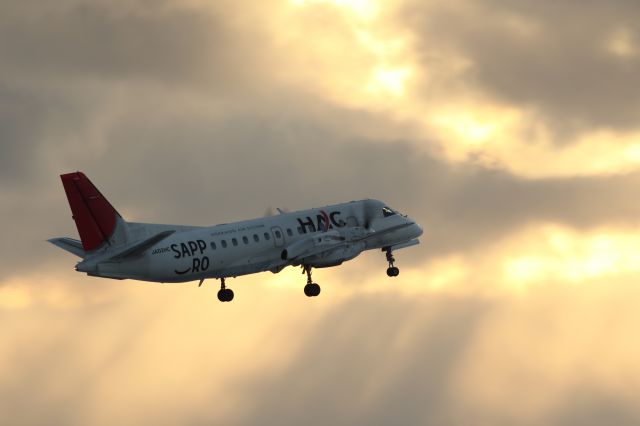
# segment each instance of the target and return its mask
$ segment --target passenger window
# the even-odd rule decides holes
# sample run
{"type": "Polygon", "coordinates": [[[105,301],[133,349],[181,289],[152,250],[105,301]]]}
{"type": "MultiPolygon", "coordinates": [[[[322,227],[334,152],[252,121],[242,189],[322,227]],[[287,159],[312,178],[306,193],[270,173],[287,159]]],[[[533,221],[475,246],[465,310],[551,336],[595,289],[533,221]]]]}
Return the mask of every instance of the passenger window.
{"type": "Polygon", "coordinates": [[[242,237],[244,244],[248,244],[249,242],[248,238],[245,236],[242,237]]]}
{"type": "Polygon", "coordinates": [[[259,238],[257,234],[253,234],[253,238],[255,242],[259,242],[259,238]]]}
{"type": "Polygon", "coordinates": [[[268,240],[266,241],[270,240],[270,236],[269,233],[265,232],[264,235],[265,240],[268,240]]]}
{"type": "Polygon", "coordinates": [[[287,232],[286,230],[288,236],[291,236],[289,237],[293,236],[293,232],[292,231],[290,228],[287,228],[287,232]]]}
{"type": "Polygon", "coordinates": [[[276,236],[276,238],[281,238],[282,235],[280,231],[276,230],[275,234],[276,236]]]}
{"type": "Polygon", "coordinates": [[[216,243],[212,241],[211,244],[211,248],[212,250],[216,250],[216,243]]]}
{"type": "Polygon", "coordinates": [[[232,244],[235,246],[239,245],[238,244],[238,242],[236,238],[232,238],[232,244]]]}
{"type": "Polygon", "coordinates": [[[221,242],[221,244],[223,248],[227,248],[227,244],[226,240],[223,239],[221,242]]]}

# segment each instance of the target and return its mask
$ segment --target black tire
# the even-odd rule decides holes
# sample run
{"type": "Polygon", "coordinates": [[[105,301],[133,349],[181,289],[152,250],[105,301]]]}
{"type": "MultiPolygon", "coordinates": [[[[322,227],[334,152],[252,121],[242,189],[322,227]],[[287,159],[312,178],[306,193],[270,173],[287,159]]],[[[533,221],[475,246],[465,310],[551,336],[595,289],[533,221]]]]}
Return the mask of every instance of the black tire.
{"type": "Polygon", "coordinates": [[[220,289],[218,293],[218,299],[222,302],[229,302],[233,300],[234,296],[234,292],[230,289],[220,289]]]}
{"type": "Polygon", "coordinates": [[[313,292],[312,293],[312,297],[316,297],[320,294],[321,290],[320,286],[318,284],[314,283],[312,285],[313,289],[312,287],[313,292]]]}
{"type": "Polygon", "coordinates": [[[226,294],[227,294],[226,298],[226,302],[231,302],[234,298],[234,294],[233,290],[229,289],[226,289],[226,294]]]}
{"type": "Polygon", "coordinates": [[[393,277],[394,269],[393,267],[389,267],[386,272],[389,277],[393,277]]]}
{"type": "Polygon", "coordinates": [[[217,294],[217,296],[220,302],[225,302],[226,300],[226,293],[225,289],[220,289],[217,294]]]}
{"type": "Polygon", "coordinates": [[[391,268],[393,269],[393,276],[396,277],[400,274],[399,268],[395,267],[391,268]]]}
{"type": "Polygon", "coordinates": [[[307,297],[314,297],[314,285],[312,284],[306,284],[304,288],[304,292],[307,297]]]}

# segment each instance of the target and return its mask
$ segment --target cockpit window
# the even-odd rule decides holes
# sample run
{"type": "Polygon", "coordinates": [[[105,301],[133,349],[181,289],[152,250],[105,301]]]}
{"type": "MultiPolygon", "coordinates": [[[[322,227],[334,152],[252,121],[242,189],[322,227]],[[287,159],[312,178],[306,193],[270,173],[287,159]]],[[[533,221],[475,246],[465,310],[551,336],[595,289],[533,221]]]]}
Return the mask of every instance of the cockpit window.
{"type": "Polygon", "coordinates": [[[384,217],[387,217],[392,216],[397,214],[394,210],[389,207],[386,206],[382,208],[382,210],[384,217]]]}

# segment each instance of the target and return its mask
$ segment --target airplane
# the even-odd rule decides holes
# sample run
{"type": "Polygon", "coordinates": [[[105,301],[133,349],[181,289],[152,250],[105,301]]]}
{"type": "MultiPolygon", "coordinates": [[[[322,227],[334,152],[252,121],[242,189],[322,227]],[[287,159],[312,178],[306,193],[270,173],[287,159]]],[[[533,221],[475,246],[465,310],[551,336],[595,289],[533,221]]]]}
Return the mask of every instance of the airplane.
{"type": "Polygon", "coordinates": [[[126,222],[83,172],[79,171],[60,175],[79,235],[81,240],[65,237],[48,239],[49,242],[81,258],[74,268],[91,276],[116,279],[129,279],[165,283],[181,283],[199,280],[199,287],[207,279],[220,279],[220,289],[217,295],[220,302],[231,302],[234,297],[233,290],[227,287],[225,279],[266,271],[277,273],[288,266],[301,267],[308,278],[303,292],[310,298],[320,295],[320,286],[312,281],[312,269],[337,266],[356,257],[366,250],[379,249],[386,254],[388,277],[397,277],[400,269],[395,266],[394,251],[417,245],[424,230],[415,221],[377,200],[369,199],[292,212],[279,211],[278,215],[207,227],[126,222]]]}

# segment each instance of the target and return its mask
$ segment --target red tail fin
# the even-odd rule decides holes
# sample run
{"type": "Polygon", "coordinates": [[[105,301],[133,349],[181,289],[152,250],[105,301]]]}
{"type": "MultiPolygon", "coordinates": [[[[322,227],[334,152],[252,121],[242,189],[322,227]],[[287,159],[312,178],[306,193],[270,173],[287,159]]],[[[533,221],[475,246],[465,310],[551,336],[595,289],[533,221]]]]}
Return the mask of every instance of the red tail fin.
{"type": "Polygon", "coordinates": [[[116,218],[120,215],[102,194],[82,172],[76,172],[60,175],[84,249],[88,252],[96,249],[109,239],[113,233],[116,225],[116,218]]]}

